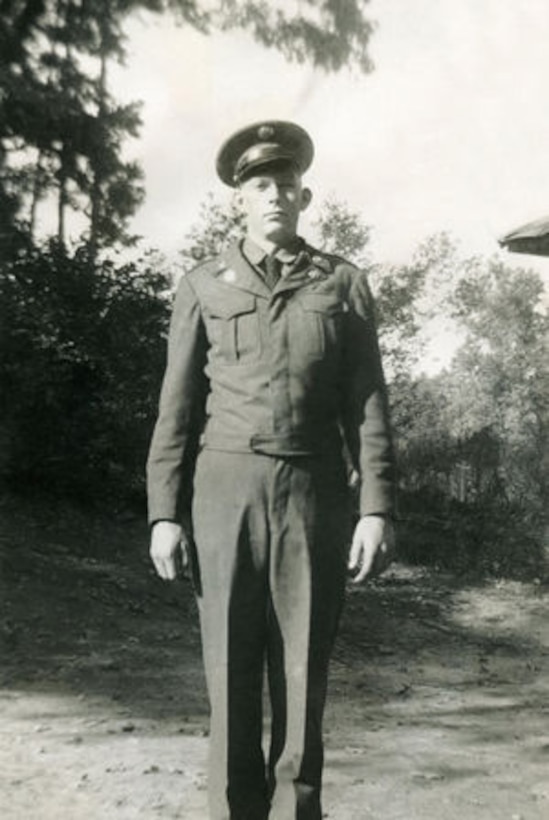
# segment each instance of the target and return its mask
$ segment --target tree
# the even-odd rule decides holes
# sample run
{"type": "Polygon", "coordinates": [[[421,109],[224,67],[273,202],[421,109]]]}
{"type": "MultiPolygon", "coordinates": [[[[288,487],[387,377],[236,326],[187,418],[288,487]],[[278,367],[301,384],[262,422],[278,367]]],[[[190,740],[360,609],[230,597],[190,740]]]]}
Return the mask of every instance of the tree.
{"type": "Polygon", "coordinates": [[[370,0],[309,0],[291,4],[284,0],[269,2],[262,0],[225,0],[212,5],[208,5],[187,0],[170,0],[159,5],[172,7],[183,17],[184,21],[201,30],[208,33],[215,29],[226,31],[236,29],[248,31],[256,41],[269,48],[276,48],[288,59],[302,63],[309,60],[316,67],[329,71],[338,71],[347,65],[357,67],[360,71],[369,72],[374,68],[368,52],[369,43],[375,27],[365,14],[370,0]]]}
{"type": "Polygon", "coordinates": [[[10,488],[47,491],[88,500],[110,498],[117,503],[141,492],[143,487],[143,464],[154,421],[165,352],[165,341],[169,312],[169,278],[160,259],[149,256],[135,262],[116,265],[110,260],[91,266],[84,248],[70,255],[53,241],[48,247],[36,249],[13,262],[7,275],[0,277],[0,304],[3,316],[0,325],[0,477],[10,488]]]}
{"type": "Polygon", "coordinates": [[[89,244],[91,260],[100,248],[133,240],[127,232],[127,222],[143,198],[142,177],[138,165],[122,160],[122,144],[127,136],[137,135],[140,122],[137,105],[117,105],[108,92],[108,63],[125,59],[123,24],[127,16],[142,8],[154,13],[174,13],[178,21],[208,34],[215,30],[245,29],[263,46],[276,48],[289,59],[311,62],[327,70],[338,70],[348,63],[364,71],[372,70],[367,48],[374,27],[365,16],[367,0],[347,0],[337,3],[327,0],[298,4],[293,8],[286,2],[272,3],[229,0],[213,4],[179,0],[18,0],[6,0],[0,7],[0,202],[4,248],[9,246],[11,236],[25,230],[33,238],[40,200],[57,199],[57,240],[61,245],[67,240],[69,219],[75,212],[87,218],[80,237],[89,244]]]}
{"type": "Polygon", "coordinates": [[[121,146],[125,137],[137,133],[139,118],[135,106],[117,106],[108,94],[106,84],[107,59],[123,56],[118,4],[104,1],[75,3],[71,0],[51,0],[43,3],[5,3],[0,10],[0,40],[5,47],[4,58],[0,67],[3,93],[0,101],[3,191],[9,193],[15,176],[20,193],[17,203],[17,215],[33,239],[39,201],[57,198],[57,241],[63,245],[67,237],[67,216],[75,212],[86,212],[91,219],[87,238],[94,251],[100,246],[127,239],[125,224],[141,200],[140,173],[136,165],[121,161],[121,146]]]}
{"type": "Polygon", "coordinates": [[[398,432],[403,487],[413,500],[409,515],[438,516],[439,524],[430,546],[433,555],[454,566],[500,572],[536,573],[548,571],[549,563],[543,555],[543,520],[547,494],[547,420],[546,398],[549,393],[547,345],[548,318],[541,308],[542,282],[534,272],[510,268],[497,259],[460,259],[453,249],[438,259],[428,272],[422,294],[417,302],[417,319],[438,313],[449,317],[457,331],[454,357],[436,375],[415,375],[405,394],[397,390],[394,418],[398,432]]]}
{"type": "Polygon", "coordinates": [[[541,512],[547,499],[548,483],[546,455],[547,451],[547,397],[549,393],[549,358],[547,346],[549,319],[540,307],[544,287],[538,274],[522,269],[512,269],[498,261],[491,261],[488,265],[470,272],[458,285],[454,297],[455,314],[467,329],[467,339],[456,359],[456,371],[461,377],[461,386],[455,393],[454,405],[460,417],[461,436],[489,426],[500,443],[500,473],[507,500],[541,512]]]}
{"type": "Polygon", "coordinates": [[[226,248],[230,243],[243,237],[245,232],[244,215],[232,198],[226,205],[217,201],[211,193],[199,207],[198,218],[196,223],[190,227],[184,238],[184,245],[180,253],[186,270],[195,265],[200,261],[213,257],[226,248]]]}
{"type": "Polygon", "coordinates": [[[360,214],[351,211],[345,203],[334,199],[329,199],[321,204],[314,224],[320,245],[326,252],[335,254],[352,261],[359,267],[365,267],[371,264],[368,254],[368,247],[371,229],[363,220],[360,214]]]}

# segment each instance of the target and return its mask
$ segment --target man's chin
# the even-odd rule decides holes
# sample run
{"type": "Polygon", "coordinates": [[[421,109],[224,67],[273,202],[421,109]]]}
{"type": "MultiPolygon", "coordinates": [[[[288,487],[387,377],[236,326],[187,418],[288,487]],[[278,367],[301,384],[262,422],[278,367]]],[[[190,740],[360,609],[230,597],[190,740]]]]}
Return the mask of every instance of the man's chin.
{"type": "Polygon", "coordinates": [[[287,225],[278,223],[274,224],[270,223],[265,226],[264,234],[266,239],[275,244],[283,244],[293,239],[296,234],[296,230],[290,230],[287,225]]]}

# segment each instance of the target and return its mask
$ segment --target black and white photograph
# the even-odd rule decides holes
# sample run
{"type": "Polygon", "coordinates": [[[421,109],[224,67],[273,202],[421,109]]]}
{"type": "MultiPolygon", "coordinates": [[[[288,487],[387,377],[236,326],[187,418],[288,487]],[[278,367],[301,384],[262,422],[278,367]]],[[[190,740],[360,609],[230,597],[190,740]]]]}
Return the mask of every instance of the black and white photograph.
{"type": "Polygon", "coordinates": [[[549,4],[535,0],[0,0],[0,819],[5,820],[547,820],[549,816],[549,122],[549,4]]]}

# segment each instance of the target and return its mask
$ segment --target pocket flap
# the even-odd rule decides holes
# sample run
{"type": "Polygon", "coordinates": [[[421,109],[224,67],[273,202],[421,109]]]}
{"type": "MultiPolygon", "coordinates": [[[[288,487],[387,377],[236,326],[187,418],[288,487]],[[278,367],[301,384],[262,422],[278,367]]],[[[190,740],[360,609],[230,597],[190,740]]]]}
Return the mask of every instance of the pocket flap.
{"type": "Polygon", "coordinates": [[[308,294],[302,294],[298,300],[304,311],[311,311],[321,313],[327,315],[332,315],[345,312],[347,307],[345,303],[341,302],[335,294],[310,293],[308,294]]]}
{"type": "Polygon", "coordinates": [[[254,312],[256,308],[256,298],[251,294],[231,291],[227,289],[223,294],[210,295],[205,306],[206,313],[215,318],[230,319],[240,315],[254,312]]]}

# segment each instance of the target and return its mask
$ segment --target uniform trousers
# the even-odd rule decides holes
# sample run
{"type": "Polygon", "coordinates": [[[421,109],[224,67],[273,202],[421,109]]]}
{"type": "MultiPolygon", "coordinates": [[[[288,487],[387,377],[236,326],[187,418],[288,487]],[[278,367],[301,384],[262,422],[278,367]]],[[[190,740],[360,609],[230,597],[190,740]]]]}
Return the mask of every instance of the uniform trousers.
{"type": "Polygon", "coordinates": [[[230,453],[204,449],[199,453],[195,473],[193,515],[198,598],[205,669],[210,704],[209,803],[211,820],[321,820],[321,780],[323,761],[322,721],[327,685],[328,665],[343,602],[350,517],[350,504],[344,464],[338,456],[280,458],[256,453],[230,453]],[[270,743],[266,761],[263,749],[263,686],[266,666],[271,718],[270,743]]]}

